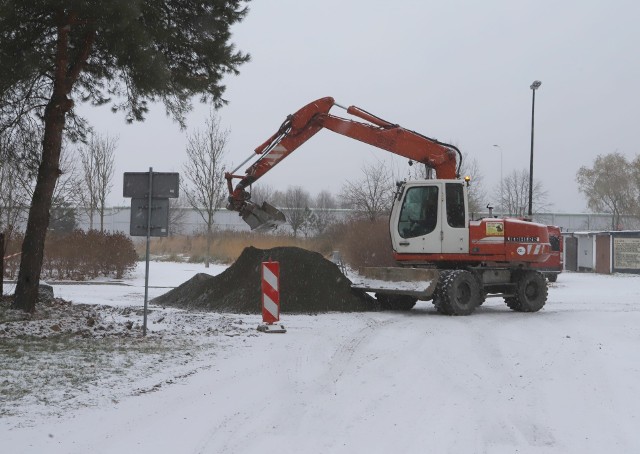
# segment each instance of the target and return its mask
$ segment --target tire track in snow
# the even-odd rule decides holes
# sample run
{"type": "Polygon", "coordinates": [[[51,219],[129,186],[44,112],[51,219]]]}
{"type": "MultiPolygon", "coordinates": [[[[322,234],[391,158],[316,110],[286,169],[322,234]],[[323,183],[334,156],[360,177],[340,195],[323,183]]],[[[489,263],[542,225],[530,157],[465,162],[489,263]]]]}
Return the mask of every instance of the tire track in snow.
{"type": "MultiPolygon", "coordinates": [[[[350,330],[354,324],[344,325],[345,337],[338,342],[326,340],[323,335],[314,332],[314,326],[309,329],[314,334],[308,345],[295,343],[295,349],[289,352],[293,361],[280,364],[281,374],[276,373],[266,365],[258,366],[254,365],[249,369],[235,373],[231,380],[243,381],[246,375],[259,368],[264,371],[266,382],[274,382],[273,375],[281,375],[282,385],[268,399],[255,390],[249,390],[237,404],[236,411],[213,424],[203,435],[192,452],[198,454],[212,452],[212,447],[218,453],[258,452],[261,445],[256,445],[255,440],[263,439],[263,444],[274,446],[281,441],[291,440],[301,425],[308,431],[315,417],[330,412],[339,399],[335,397],[335,386],[343,377],[352,375],[352,371],[371,361],[371,357],[359,357],[361,350],[378,336],[380,329],[393,325],[402,319],[393,314],[357,314],[356,319],[365,325],[350,330]],[[308,358],[306,352],[318,352],[321,347],[330,348],[317,358],[308,358]],[[277,404],[280,400],[288,400],[286,409],[277,404]]],[[[329,437],[317,448],[330,452],[335,441],[329,437]]],[[[284,452],[295,452],[290,445],[284,452]]]]}
{"type": "Polygon", "coordinates": [[[366,342],[370,341],[373,337],[378,335],[378,331],[382,328],[398,323],[399,319],[393,318],[382,320],[371,318],[365,320],[366,325],[338,345],[331,358],[330,363],[325,382],[336,384],[343,376],[348,369],[357,368],[359,364],[363,361],[363,358],[357,358],[356,354],[366,342]]]}

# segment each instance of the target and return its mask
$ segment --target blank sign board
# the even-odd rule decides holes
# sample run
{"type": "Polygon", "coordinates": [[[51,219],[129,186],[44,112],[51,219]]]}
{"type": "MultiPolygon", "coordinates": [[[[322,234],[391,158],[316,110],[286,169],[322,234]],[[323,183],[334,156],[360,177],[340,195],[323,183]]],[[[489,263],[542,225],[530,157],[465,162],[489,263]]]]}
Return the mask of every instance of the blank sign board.
{"type": "MultiPolygon", "coordinates": [[[[153,172],[152,185],[152,197],[157,198],[177,198],[179,194],[179,173],[153,172]]],[[[149,172],[125,172],[123,180],[123,197],[139,198],[148,197],[149,187],[149,172]]]]}
{"type": "MultiPolygon", "coordinates": [[[[151,211],[150,236],[157,237],[164,237],[168,236],[169,215],[169,200],[166,198],[154,198],[151,202],[151,211]]],[[[130,236],[147,236],[147,222],[149,210],[149,203],[148,198],[132,198],[130,225],[130,236]]]]}

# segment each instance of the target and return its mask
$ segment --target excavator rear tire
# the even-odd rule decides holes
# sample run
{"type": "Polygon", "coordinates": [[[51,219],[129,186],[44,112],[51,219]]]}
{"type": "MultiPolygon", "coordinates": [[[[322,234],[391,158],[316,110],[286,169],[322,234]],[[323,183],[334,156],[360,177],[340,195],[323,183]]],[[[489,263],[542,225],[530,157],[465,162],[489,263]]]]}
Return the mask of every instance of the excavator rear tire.
{"type": "Polygon", "coordinates": [[[505,298],[505,302],[510,309],[519,312],[538,312],[545,304],[547,299],[548,291],[547,284],[544,276],[539,271],[525,271],[515,274],[515,279],[516,287],[514,296],[505,298]]]}
{"type": "Polygon", "coordinates": [[[415,305],[417,301],[417,298],[405,295],[401,295],[383,294],[376,293],[375,296],[380,304],[382,310],[403,311],[407,311],[412,309],[415,305]]]}
{"type": "Polygon", "coordinates": [[[479,282],[471,272],[464,270],[451,270],[441,272],[440,279],[435,291],[433,302],[438,312],[447,315],[469,315],[475,311],[477,307],[481,304],[482,298],[481,290],[479,282]]]}

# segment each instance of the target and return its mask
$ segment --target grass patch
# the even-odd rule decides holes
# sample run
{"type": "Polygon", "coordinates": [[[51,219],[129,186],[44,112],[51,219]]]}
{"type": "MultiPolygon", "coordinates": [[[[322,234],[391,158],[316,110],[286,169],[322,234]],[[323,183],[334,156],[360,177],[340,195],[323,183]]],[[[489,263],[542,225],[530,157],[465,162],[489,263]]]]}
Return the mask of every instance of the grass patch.
{"type": "MultiPolygon", "coordinates": [[[[333,251],[341,251],[346,263],[355,268],[374,266],[392,266],[396,264],[393,258],[388,219],[380,218],[375,221],[354,219],[344,222],[332,224],[322,235],[313,237],[295,237],[283,234],[264,234],[252,232],[219,231],[214,233],[211,249],[211,261],[224,264],[234,263],[245,248],[251,246],[261,249],[269,249],[277,247],[297,247],[316,252],[328,258],[333,251]]],[[[206,236],[175,236],[164,238],[152,238],[150,248],[151,255],[162,257],[163,261],[166,257],[181,257],[184,262],[201,263],[205,261],[206,249],[206,236]]],[[[144,258],[146,242],[140,239],[135,245],[138,255],[144,258]]]]}
{"type": "Polygon", "coordinates": [[[30,414],[60,414],[69,409],[97,405],[103,402],[114,402],[126,395],[135,394],[137,390],[154,387],[169,363],[185,365],[192,361],[197,353],[202,350],[202,346],[183,338],[162,339],[157,337],[137,338],[119,338],[87,339],[74,336],[58,336],[44,339],[35,337],[24,337],[0,339],[0,356],[3,366],[0,382],[0,416],[18,416],[26,411],[30,414]]]}
{"type": "MultiPolygon", "coordinates": [[[[242,232],[225,231],[214,233],[211,248],[211,261],[220,263],[229,264],[235,261],[246,247],[253,246],[260,249],[267,249],[284,246],[294,246],[321,253],[326,256],[332,252],[332,242],[325,238],[295,238],[289,235],[277,235],[242,232]]],[[[206,236],[174,236],[165,238],[153,238],[150,243],[150,253],[156,256],[161,256],[163,260],[172,261],[171,257],[176,258],[176,261],[187,261],[191,263],[201,263],[205,261],[206,249],[206,236]]],[[[135,242],[136,253],[141,257],[145,257],[146,240],[135,242]]]]}

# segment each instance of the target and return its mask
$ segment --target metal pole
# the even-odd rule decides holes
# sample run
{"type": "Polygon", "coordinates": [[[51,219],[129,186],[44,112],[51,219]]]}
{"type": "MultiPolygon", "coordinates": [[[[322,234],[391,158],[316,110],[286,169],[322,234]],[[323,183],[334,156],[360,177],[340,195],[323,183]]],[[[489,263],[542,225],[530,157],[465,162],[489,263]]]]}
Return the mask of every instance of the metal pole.
{"type": "Polygon", "coordinates": [[[143,314],[143,336],[146,336],[147,328],[147,319],[148,297],[148,288],[149,266],[151,226],[152,202],[152,194],[153,170],[150,166],[149,171],[148,207],[147,222],[146,251],[145,283],[144,307],[143,314]]]}
{"type": "Polygon", "coordinates": [[[500,178],[500,182],[501,202],[501,214],[504,218],[504,206],[503,185],[503,160],[502,149],[500,148],[501,159],[500,178]]]}
{"type": "Polygon", "coordinates": [[[534,123],[535,101],[535,89],[533,89],[532,108],[531,131],[531,141],[530,164],[529,187],[528,214],[530,218],[532,215],[532,205],[533,183],[533,165],[534,143],[534,123]]]}
{"type": "Polygon", "coordinates": [[[535,93],[536,89],[540,87],[541,82],[537,80],[532,83],[530,87],[533,93],[532,102],[531,132],[531,141],[530,164],[529,187],[528,214],[529,218],[533,217],[532,216],[532,207],[533,185],[533,165],[534,143],[534,125],[535,103],[535,93]]]}

